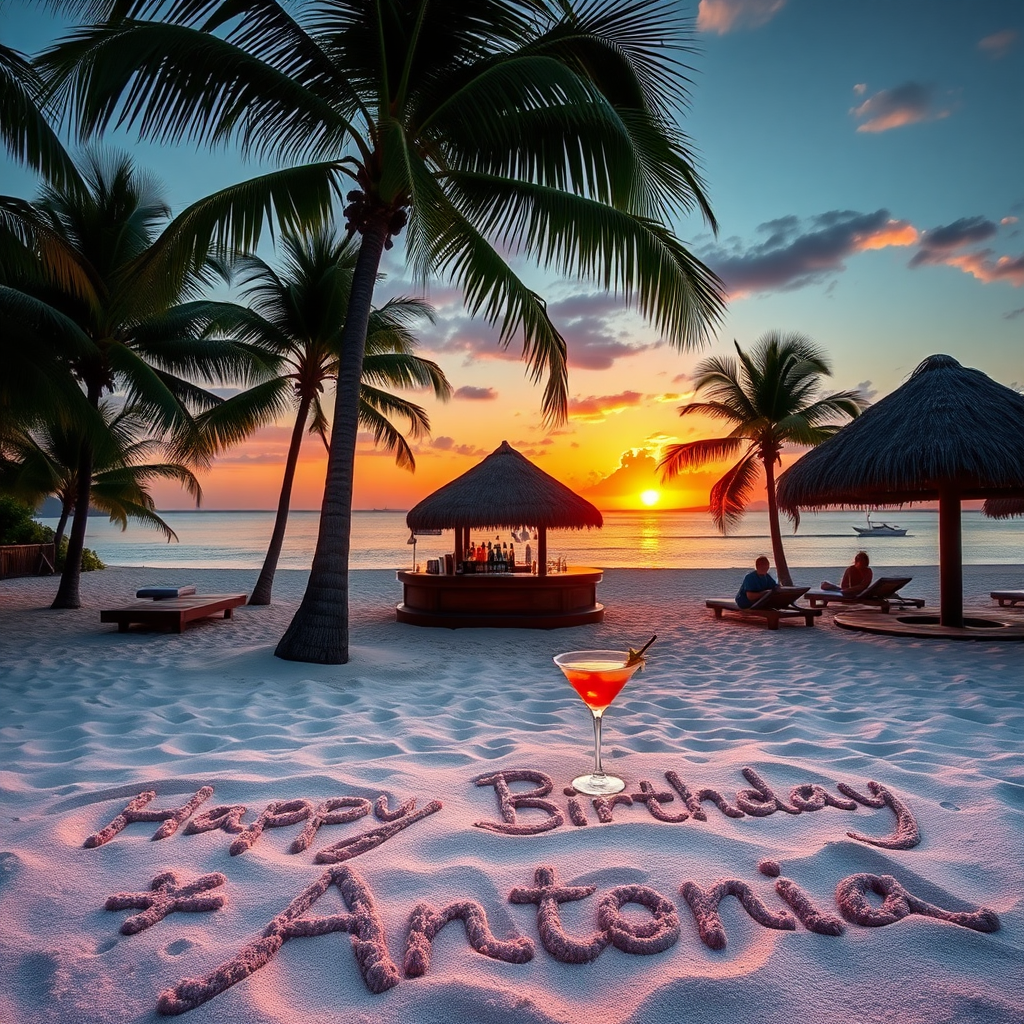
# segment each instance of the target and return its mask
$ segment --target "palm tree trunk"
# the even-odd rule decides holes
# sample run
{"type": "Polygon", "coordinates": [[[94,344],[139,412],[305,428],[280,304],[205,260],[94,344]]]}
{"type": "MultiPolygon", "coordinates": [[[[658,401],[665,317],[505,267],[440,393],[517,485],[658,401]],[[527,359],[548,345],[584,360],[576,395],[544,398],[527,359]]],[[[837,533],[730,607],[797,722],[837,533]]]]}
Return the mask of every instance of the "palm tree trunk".
{"type": "Polygon", "coordinates": [[[765,465],[770,534],[772,544],[773,558],[778,576],[779,583],[784,586],[789,586],[793,585],[783,546],[780,525],[774,470],[775,461],[774,456],[764,456],[763,460],[765,465]]]}
{"type": "Polygon", "coordinates": [[[270,605],[274,578],[285,535],[296,466],[311,402],[310,398],[303,396],[300,402],[290,442],[273,532],[265,559],[255,587],[249,601],[249,605],[270,605]]]}
{"type": "Polygon", "coordinates": [[[73,507],[72,500],[68,497],[62,498],[62,505],[61,512],[55,532],[54,539],[55,557],[59,550],[71,509],[73,507]]]}
{"type": "Polygon", "coordinates": [[[81,606],[80,591],[81,564],[90,505],[92,474],[92,449],[87,440],[82,446],[77,473],[75,505],[65,562],[57,593],[51,605],[51,609],[76,609],[81,606]]]}
{"type": "Polygon", "coordinates": [[[363,359],[374,287],[388,231],[389,218],[383,212],[366,222],[353,276],[347,316],[341,339],[341,349],[326,482],[317,543],[308,584],[299,608],[274,653],[282,659],[327,664],[345,664],[348,660],[348,574],[354,465],[363,359]]]}

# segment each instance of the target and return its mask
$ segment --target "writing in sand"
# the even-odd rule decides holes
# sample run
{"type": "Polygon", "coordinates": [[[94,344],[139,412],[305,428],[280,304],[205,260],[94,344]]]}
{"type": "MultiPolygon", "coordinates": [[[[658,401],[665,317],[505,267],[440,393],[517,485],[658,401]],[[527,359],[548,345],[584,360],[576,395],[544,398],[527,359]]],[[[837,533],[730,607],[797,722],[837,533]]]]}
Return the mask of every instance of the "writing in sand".
{"type": "MultiPolygon", "coordinates": [[[[234,856],[250,850],[267,830],[302,824],[289,850],[296,854],[309,849],[321,827],[351,823],[372,813],[382,824],[317,850],[313,862],[332,865],[298,895],[238,952],[201,977],[186,978],[160,994],[157,1007],[161,1014],[179,1014],[199,1006],[264,967],[288,940],[348,932],[353,954],[366,987],[375,995],[428,972],[434,938],[451,921],[462,921],[470,948],[482,955],[507,964],[524,964],[534,957],[537,943],[526,934],[493,935],[484,905],[468,896],[440,907],[422,901],[411,908],[404,930],[402,972],[393,958],[380,913],[378,893],[346,861],[374,849],[412,825],[443,809],[436,799],[417,809],[415,798],[392,809],[385,794],[373,802],[361,796],[340,796],[316,803],[305,799],[272,802],[246,825],[246,805],[221,805],[196,813],[214,792],[205,785],[177,808],[153,808],[154,791],[142,792],[104,827],[84,840],[87,848],[103,847],[132,823],[159,822],[153,840],[170,838],[186,820],[185,835],[221,830],[233,836],[229,852],[234,856]],[[309,912],[331,888],[337,889],[345,911],[319,916],[309,912]]],[[[682,932],[680,907],[688,907],[697,940],[713,951],[725,948],[727,937],[718,907],[727,896],[734,897],[753,921],[768,929],[792,931],[801,926],[821,935],[840,936],[848,923],[868,928],[890,925],[915,914],[984,933],[999,929],[998,917],[992,909],[950,910],[922,900],[891,875],[858,872],[838,880],[833,894],[838,916],[782,873],[777,861],[765,858],[756,866],[761,874],[774,880],[774,891],[781,903],[773,907],[746,880],[726,878],[703,884],[686,877],[678,880],[679,903],[646,884],[619,885],[598,894],[596,885],[563,885],[553,865],[536,866],[530,884],[514,885],[507,894],[509,904],[534,906],[536,937],[548,955],[565,964],[589,964],[610,946],[632,955],[647,956],[664,952],[678,943],[682,932]],[[594,899],[594,928],[585,934],[571,934],[563,927],[560,906],[594,899]]],[[[909,850],[921,840],[911,808],[888,788],[871,780],[865,794],[842,782],[837,795],[817,784],[795,786],[783,797],[752,768],[742,769],[749,787],[738,791],[731,802],[718,790],[688,787],[673,770],[664,773],[671,792],[641,780],[634,793],[592,798],[593,816],[579,794],[567,787],[565,809],[551,797],[554,782],[544,773],[530,769],[505,770],[477,777],[474,784],[494,790],[500,821],[475,821],[478,828],[512,838],[536,835],[566,826],[579,828],[611,823],[614,814],[635,808],[665,823],[706,822],[705,803],[713,804],[725,817],[766,817],[779,811],[793,815],[825,809],[889,808],[897,819],[890,835],[880,838],[847,832],[855,840],[894,850],[909,850]],[[668,810],[678,796],[681,810],[668,810]]],[[[219,872],[184,881],[172,870],[153,877],[149,890],[114,894],[107,901],[107,910],[140,909],[121,924],[123,934],[134,934],[157,924],[171,912],[214,912],[224,907],[227,878],[219,872]]]]}

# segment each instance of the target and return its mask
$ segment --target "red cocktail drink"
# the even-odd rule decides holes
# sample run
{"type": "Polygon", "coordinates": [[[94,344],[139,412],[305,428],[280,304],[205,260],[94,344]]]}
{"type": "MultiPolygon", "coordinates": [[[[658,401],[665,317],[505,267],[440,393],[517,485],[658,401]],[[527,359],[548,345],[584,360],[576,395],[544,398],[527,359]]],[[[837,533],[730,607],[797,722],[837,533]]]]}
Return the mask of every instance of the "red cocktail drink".
{"type": "Polygon", "coordinates": [[[589,707],[604,710],[610,705],[632,675],[636,667],[626,667],[622,659],[607,660],[582,661],[559,665],[570,684],[589,707]]]}
{"type": "Polygon", "coordinates": [[[595,744],[595,765],[593,773],[574,779],[572,784],[577,791],[591,795],[606,795],[620,792],[626,787],[623,780],[605,773],[601,764],[600,746],[602,715],[642,663],[642,658],[631,662],[629,652],[600,650],[570,652],[556,656],[554,660],[576,692],[591,710],[594,722],[595,744]]]}

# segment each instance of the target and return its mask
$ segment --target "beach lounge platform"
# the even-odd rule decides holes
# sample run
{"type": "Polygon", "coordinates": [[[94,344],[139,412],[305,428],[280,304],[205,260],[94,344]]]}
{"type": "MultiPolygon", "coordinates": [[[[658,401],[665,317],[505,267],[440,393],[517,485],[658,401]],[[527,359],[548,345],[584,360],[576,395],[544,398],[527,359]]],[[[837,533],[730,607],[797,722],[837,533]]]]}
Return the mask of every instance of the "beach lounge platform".
{"type": "Polygon", "coordinates": [[[821,608],[806,608],[796,606],[794,602],[807,592],[809,588],[795,587],[777,587],[749,608],[739,608],[734,598],[714,598],[705,600],[706,607],[712,609],[716,618],[722,618],[723,612],[727,611],[748,619],[763,619],[769,628],[777,630],[781,619],[802,618],[806,626],[813,626],[815,618],[822,614],[821,608]]]}
{"type": "Polygon", "coordinates": [[[225,619],[232,618],[233,608],[246,604],[247,594],[221,594],[217,595],[197,595],[159,600],[141,600],[113,609],[102,610],[100,614],[101,623],[117,623],[119,632],[127,632],[131,624],[135,623],[169,630],[175,633],[182,633],[187,623],[222,612],[225,619]]]}
{"type": "Polygon", "coordinates": [[[842,629],[895,637],[906,637],[919,639],[1024,642],[1024,617],[1019,610],[1000,613],[989,606],[989,610],[972,609],[965,612],[963,627],[942,626],[938,614],[928,615],[917,612],[902,612],[886,615],[872,608],[854,608],[837,612],[833,620],[836,626],[842,629]]]}
{"type": "Polygon", "coordinates": [[[1024,590],[1010,590],[1008,591],[992,591],[990,595],[992,599],[997,600],[1000,607],[1009,606],[1014,607],[1019,603],[1024,603],[1024,590]]]}

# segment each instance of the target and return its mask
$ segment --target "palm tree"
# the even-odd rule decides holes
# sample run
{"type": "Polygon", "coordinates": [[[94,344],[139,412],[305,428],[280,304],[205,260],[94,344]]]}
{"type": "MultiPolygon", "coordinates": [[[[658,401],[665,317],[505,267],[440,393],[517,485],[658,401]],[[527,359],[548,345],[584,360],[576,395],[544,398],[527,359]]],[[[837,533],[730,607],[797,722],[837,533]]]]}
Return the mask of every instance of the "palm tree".
{"type": "MultiPolygon", "coordinates": [[[[151,458],[165,454],[166,444],[148,436],[148,421],[135,410],[125,406],[118,411],[108,400],[103,400],[98,410],[105,428],[92,443],[94,468],[90,491],[90,506],[105,513],[124,530],[131,521],[156,528],[169,540],[177,540],[176,532],[155,512],[155,503],[149,491],[150,482],[159,479],[176,480],[199,504],[202,496],[201,485],[189,468],[173,461],[153,462],[151,458]]],[[[53,542],[59,550],[69,516],[73,513],[80,491],[77,478],[82,446],[82,436],[60,423],[45,424],[8,441],[6,453],[10,462],[7,471],[8,488],[14,496],[34,506],[41,500],[52,495],[61,502],[61,511],[53,542]]]]}
{"type": "Polygon", "coordinates": [[[103,394],[123,390],[135,414],[145,417],[156,434],[174,439],[175,461],[199,465],[230,431],[212,412],[221,400],[192,381],[196,379],[212,383],[255,382],[275,368],[275,359],[264,352],[227,341],[185,336],[171,329],[164,317],[169,307],[196,293],[211,277],[207,266],[196,269],[175,250],[181,234],[175,221],[158,237],[157,228],[170,214],[155,185],[123,155],[106,159],[94,153],[86,155],[80,170],[83,186],[44,185],[34,204],[7,204],[13,216],[0,226],[0,254],[20,262],[23,273],[0,275],[0,314],[6,323],[2,348],[27,372],[41,367],[39,379],[54,378],[88,407],[75,410],[75,427],[81,440],[73,518],[65,567],[52,608],[80,607],[80,567],[97,452],[104,425],[98,410],[103,394]],[[18,352],[38,341],[43,355],[26,361],[18,352]],[[199,431],[194,414],[206,411],[205,437],[199,431]]]}
{"type": "Polygon", "coordinates": [[[347,229],[361,238],[341,348],[320,532],[305,597],[275,653],[288,659],[342,664],[348,657],[348,565],[353,472],[365,343],[382,252],[407,225],[406,256],[420,280],[437,274],[460,284],[468,311],[498,326],[501,346],[519,337],[532,378],[545,381],[542,409],[549,423],[564,420],[567,406],[566,347],[541,298],[518,277],[510,260],[524,255],[566,276],[594,281],[636,306],[678,348],[700,346],[722,313],[722,283],[671,233],[665,219],[697,207],[713,228],[714,218],[678,122],[688,100],[689,23],[670,0],[335,0],[299,8],[269,0],[79,0],[79,10],[113,12],[108,23],[81,29],[44,57],[49,82],[72,108],[82,135],[100,131],[114,119],[162,141],[239,142],[246,153],[296,165],[222,192],[194,210],[194,220],[240,248],[253,248],[266,211],[292,223],[329,207],[332,197],[347,191],[347,229]]]}
{"type": "MultiPolygon", "coordinates": [[[[262,346],[284,357],[284,373],[259,386],[256,403],[248,392],[226,401],[225,412],[237,401],[249,410],[266,410],[266,420],[276,418],[286,400],[295,409],[295,414],[274,527],[265,560],[249,603],[264,606],[271,602],[273,582],[285,534],[294,477],[303,436],[307,431],[320,436],[329,452],[328,419],[321,400],[326,385],[337,378],[341,336],[357,253],[354,240],[341,241],[333,231],[321,230],[305,235],[285,233],[280,240],[285,269],[280,273],[256,255],[237,259],[248,308],[225,304],[208,304],[212,329],[224,332],[234,338],[262,346]]],[[[421,407],[384,389],[397,387],[430,388],[437,399],[448,400],[452,388],[438,364],[412,354],[416,344],[409,327],[418,319],[434,320],[431,306],[411,299],[397,298],[370,312],[358,416],[361,426],[372,433],[375,443],[394,454],[397,465],[414,471],[416,459],[406,438],[390,419],[397,415],[407,419],[409,436],[416,440],[429,434],[429,417],[421,407]]]]}
{"type": "Polygon", "coordinates": [[[734,342],[740,364],[730,357],[712,357],[697,365],[693,391],[707,395],[708,401],[693,402],[679,408],[680,415],[702,414],[735,425],[726,436],[667,446],[659,463],[665,481],[684,471],[739,456],[738,460],[713,487],[709,498],[711,518],[723,533],[742,518],[763,469],[765,475],[773,558],[782,585],[793,585],[782,543],[774,472],[785,444],[815,446],[837,431],[841,425],[834,422],[838,417],[856,418],[868,403],[858,391],[842,391],[820,396],[821,378],[832,375],[827,357],[811,340],[801,334],[770,331],[760,337],[749,355],[734,342]]]}

